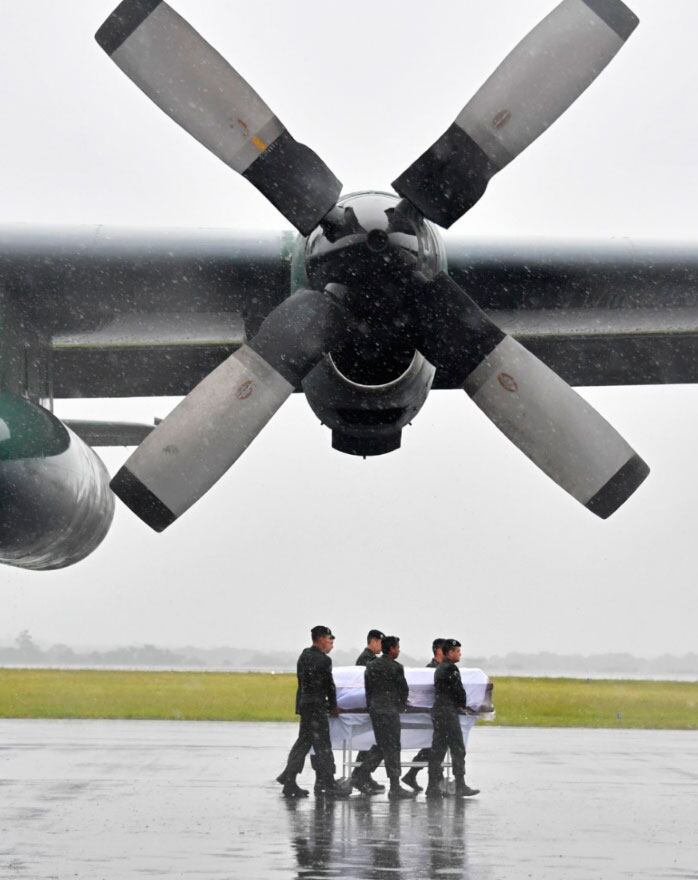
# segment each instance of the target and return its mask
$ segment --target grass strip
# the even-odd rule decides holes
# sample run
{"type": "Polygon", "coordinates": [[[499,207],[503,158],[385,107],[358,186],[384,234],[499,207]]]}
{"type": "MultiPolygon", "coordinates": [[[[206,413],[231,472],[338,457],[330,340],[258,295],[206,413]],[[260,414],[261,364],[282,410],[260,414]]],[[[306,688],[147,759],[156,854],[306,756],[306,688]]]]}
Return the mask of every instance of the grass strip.
{"type": "MultiPolygon", "coordinates": [[[[295,676],[288,674],[74,670],[0,669],[0,718],[86,718],[257,721],[294,721],[295,676]]],[[[698,730],[698,682],[668,682],[504,677],[495,679],[494,698],[498,726],[567,727],[670,729],[698,730]]]]}

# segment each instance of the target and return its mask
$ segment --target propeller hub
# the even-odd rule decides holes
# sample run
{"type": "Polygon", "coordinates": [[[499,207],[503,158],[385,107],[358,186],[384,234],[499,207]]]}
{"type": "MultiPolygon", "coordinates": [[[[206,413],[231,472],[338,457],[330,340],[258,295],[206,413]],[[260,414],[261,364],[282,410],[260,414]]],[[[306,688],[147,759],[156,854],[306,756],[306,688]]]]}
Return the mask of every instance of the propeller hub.
{"type": "Polygon", "coordinates": [[[380,253],[386,250],[390,244],[389,234],[384,229],[373,229],[368,232],[366,242],[369,250],[375,253],[380,253]]]}
{"type": "Polygon", "coordinates": [[[398,278],[398,273],[407,265],[431,278],[445,267],[445,251],[436,230],[413,206],[388,193],[367,191],[351,194],[341,199],[306,240],[304,255],[305,267],[310,286],[320,290],[330,283],[340,283],[349,288],[351,294],[367,296],[376,304],[398,278]]]}

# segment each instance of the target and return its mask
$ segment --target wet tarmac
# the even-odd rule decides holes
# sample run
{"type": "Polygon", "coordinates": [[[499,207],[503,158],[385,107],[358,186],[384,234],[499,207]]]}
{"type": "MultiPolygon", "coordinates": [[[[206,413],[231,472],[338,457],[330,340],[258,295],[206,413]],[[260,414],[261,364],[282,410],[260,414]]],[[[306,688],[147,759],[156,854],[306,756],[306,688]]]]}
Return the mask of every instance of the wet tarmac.
{"type": "Polygon", "coordinates": [[[587,880],[593,878],[698,878],[698,734],[687,732],[505,729],[478,726],[471,735],[468,759],[468,782],[482,788],[481,796],[462,802],[425,803],[424,798],[397,804],[354,796],[348,803],[284,802],[274,778],[296,733],[292,724],[0,720],[0,878],[119,880],[141,877],[262,878],[347,878],[351,880],[420,880],[435,878],[587,880]]]}

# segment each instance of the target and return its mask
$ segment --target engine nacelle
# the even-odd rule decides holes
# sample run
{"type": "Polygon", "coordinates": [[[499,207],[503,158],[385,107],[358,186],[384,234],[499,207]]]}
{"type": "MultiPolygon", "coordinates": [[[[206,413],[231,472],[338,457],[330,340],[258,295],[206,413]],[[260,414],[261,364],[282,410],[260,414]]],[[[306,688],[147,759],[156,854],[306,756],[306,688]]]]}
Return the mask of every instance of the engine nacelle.
{"type": "Polygon", "coordinates": [[[344,305],[357,323],[341,346],[317,366],[303,382],[303,389],[313,411],[332,431],[332,447],[343,452],[363,456],[383,454],[400,448],[402,428],[412,420],[425,402],[436,371],[413,346],[410,340],[394,322],[404,291],[394,283],[401,266],[414,266],[429,278],[446,269],[446,253],[437,231],[413,208],[390,193],[362,192],[344,196],[322,224],[306,239],[299,239],[292,259],[292,289],[308,285],[319,290],[332,282],[346,287],[344,305]]]}
{"type": "Polygon", "coordinates": [[[415,352],[412,361],[404,372],[393,380],[379,385],[363,385],[351,380],[340,372],[332,357],[326,356],[303,382],[303,390],[311,407],[322,423],[332,428],[332,447],[346,453],[363,456],[384,454],[400,447],[402,429],[413,419],[424,403],[431,387],[435,369],[419,352],[415,352]]]}
{"type": "Polygon", "coordinates": [[[7,392],[0,392],[0,562],[33,570],[50,570],[65,567],[83,559],[96,548],[107,534],[114,515],[114,498],[109,486],[109,474],[98,456],[57,418],[42,407],[7,392]]]}

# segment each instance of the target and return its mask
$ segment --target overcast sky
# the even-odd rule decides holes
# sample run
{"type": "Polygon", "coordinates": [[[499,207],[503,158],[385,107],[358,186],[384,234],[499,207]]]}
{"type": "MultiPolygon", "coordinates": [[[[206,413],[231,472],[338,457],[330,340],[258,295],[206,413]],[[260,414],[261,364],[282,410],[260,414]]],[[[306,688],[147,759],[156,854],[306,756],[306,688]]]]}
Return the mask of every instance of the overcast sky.
{"type": "MultiPolygon", "coordinates": [[[[55,573],[29,573],[4,566],[0,572],[0,641],[27,627],[38,640],[100,645],[148,641],[163,644],[300,646],[315,622],[332,625],[342,646],[358,646],[369,626],[401,634],[405,651],[418,656],[435,635],[456,635],[470,654],[547,650],[565,652],[629,651],[641,655],[695,650],[697,624],[696,547],[698,388],[688,387],[587,389],[583,393],[624,435],[653,468],[649,480],[610,521],[599,521],[538,472],[460,392],[433,393],[396,453],[366,461],[331,451],[329,431],[319,425],[303,398],[296,394],[230,473],[180,521],[158,537],[119,504],[112,531],[99,549],[79,566],[55,573]]],[[[349,4],[279,0],[254,4],[223,0],[173,0],[173,4],[251,82],[297,138],[313,146],[351,190],[384,188],[449,125],[465,102],[519,39],[555,4],[549,0],[435,0],[430,3],[354,0],[349,4]]],[[[98,48],[92,36],[116,0],[1,1],[0,98],[4,121],[0,150],[0,220],[60,224],[91,223],[281,229],[286,223],[256,190],[204,150],[149,102],[98,48]]],[[[698,128],[696,121],[698,2],[634,0],[642,24],[609,68],[561,120],[491,184],[486,197],[449,233],[455,236],[493,235],[696,238],[698,206],[698,128]]],[[[146,420],[167,414],[174,400],[59,402],[59,415],[146,420]]],[[[127,450],[102,453],[112,474],[126,458],[127,450]]]]}

